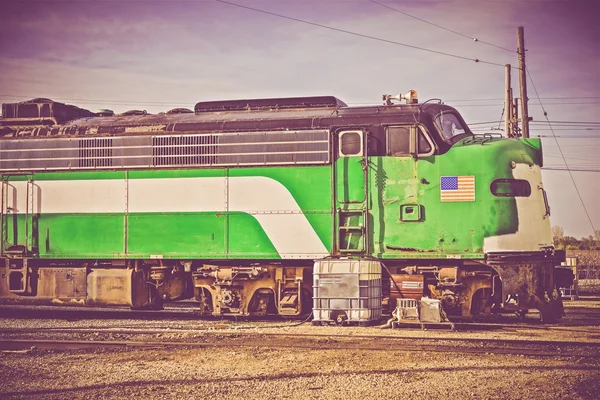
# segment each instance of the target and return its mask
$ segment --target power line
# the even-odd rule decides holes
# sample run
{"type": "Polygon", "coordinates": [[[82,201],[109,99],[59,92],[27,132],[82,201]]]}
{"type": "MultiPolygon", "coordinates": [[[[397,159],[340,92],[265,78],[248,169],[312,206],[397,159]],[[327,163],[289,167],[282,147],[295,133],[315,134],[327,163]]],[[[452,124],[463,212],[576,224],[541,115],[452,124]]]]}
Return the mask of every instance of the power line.
{"type": "MultiPolygon", "coordinates": [[[[588,102],[556,102],[546,103],[547,107],[549,105],[595,105],[600,104],[600,101],[592,101],[588,102]]],[[[536,106],[542,105],[541,104],[541,103],[529,103],[536,106]]]]}
{"type": "MultiPolygon", "coordinates": [[[[563,144],[562,146],[563,148],[568,147],[568,148],[579,147],[585,147],[589,149],[590,147],[590,145],[588,144],[563,144]]],[[[551,148],[550,146],[551,146],[554,144],[546,143],[546,147],[547,146],[551,148]]]]}
{"type": "MultiPolygon", "coordinates": [[[[600,161],[597,157],[592,156],[590,157],[574,156],[570,156],[566,159],[573,160],[579,160],[592,162],[597,163],[599,163],[600,161]]],[[[558,155],[545,153],[543,157],[547,157],[558,158],[562,156],[558,155]]]]}
{"type": "MultiPolygon", "coordinates": [[[[562,126],[558,128],[554,128],[555,131],[596,131],[600,130],[600,127],[587,127],[577,126],[570,128],[564,125],[560,125],[562,126]]],[[[530,128],[533,129],[537,131],[546,131],[550,130],[548,128],[542,129],[541,126],[543,125],[536,125],[530,128]]]]}
{"type": "Polygon", "coordinates": [[[592,228],[592,233],[596,232],[593,222],[586,207],[581,194],[567,163],[566,159],[554,132],[552,125],[548,117],[548,114],[544,107],[534,82],[530,73],[529,69],[525,67],[525,69],[528,75],[541,106],[545,117],[551,130],[555,140],[556,144],[564,163],[567,170],[572,181],[576,192],[579,198],[585,213],[587,217],[592,228]]]}
{"type": "MultiPolygon", "coordinates": [[[[600,128],[555,128],[554,131],[559,131],[576,132],[581,133],[582,131],[585,132],[591,132],[600,131],[600,128]]],[[[550,130],[551,129],[545,128],[543,129],[537,126],[531,128],[532,133],[533,132],[546,132],[550,130]]],[[[477,127],[472,127],[471,130],[475,130],[490,129],[489,127],[485,126],[475,126],[477,127]]],[[[489,126],[495,125],[493,124],[489,124],[489,126]]]]}
{"type": "MultiPolygon", "coordinates": [[[[583,96],[579,97],[571,96],[567,96],[565,97],[541,97],[541,99],[548,100],[557,100],[578,99],[600,99],[600,96],[583,96]]],[[[485,101],[496,101],[505,100],[502,98],[484,98],[480,99],[474,98],[468,99],[450,99],[444,101],[451,102],[464,102],[485,101]]]]}
{"type": "Polygon", "coordinates": [[[565,135],[536,135],[536,137],[541,138],[554,138],[554,137],[558,138],[579,139],[600,139],[600,135],[589,136],[585,136],[565,135]]]}
{"type": "Polygon", "coordinates": [[[401,46],[446,56],[475,62],[504,67],[504,65],[502,64],[486,61],[475,58],[476,59],[458,55],[420,47],[386,39],[376,37],[325,25],[309,21],[287,16],[280,14],[243,5],[222,0],[214,0],[217,2],[228,5],[245,9],[252,11],[286,19],[330,30],[355,36],[401,46]]]}
{"type": "Polygon", "coordinates": [[[381,6],[391,10],[402,14],[428,24],[444,30],[458,35],[468,39],[494,47],[500,49],[514,53],[516,53],[516,50],[512,50],[501,46],[496,45],[492,43],[480,40],[478,38],[467,35],[457,31],[453,30],[432,22],[426,20],[407,13],[387,5],[381,3],[374,0],[368,0],[381,6]]]}
{"type": "MultiPolygon", "coordinates": [[[[499,98],[472,98],[470,99],[453,99],[443,100],[445,104],[450,104],[454,106],[458,106],[463,107],[469,105],[459,104],[457,103],[474,102],[501,101],[505,99],[499,98]]],[[[572,99],[579,100],[596,99],[600,99],[600,97],[549,97],[547,98],[541,98],[547,100],[565,100],[572,99]]],[[[370,105],[376,103],[372,101],[370,102],[352,102],[346,104],[361,105],[370,105]]],[[[579,102],[576,104],[600,104],[600,101],[591,101],[589,102],[579,102]]],[[[555,102],[549,104],[572,104],[572,102],[555,102]]],[[[490,105],[502,105],[505,103],[495,103],[490,105]]],[[[534,104],[539,104],[537,103],[529,103],[534,104]]]]}
{"type": "MultiPolygon", "coordinates": [[[[503,103],[483,104],[457,104],[453,102],[452,106],[456,108],[477,107],[498,107],[503,106],[503,103]]],[[[559,105],[563,106],[580,105],[595,105],[600,104],[600,102],[554,102],[552,103],[548,103],[545,105],[559,105]]],[[[539,107],[539,103],[529,103],[539,107]]]]}
{"type": "MultiPolygon", "coordinates": [[[[503,107],[502,112],[500,117],[500,121],[498,122],[498,126],[496,130],[500,130],[501,123],[503,119],[505,113],[506,107],[503,107]]],[[[508,115],[507,116],[508,118],[508,115]]]]}
{"type": "MultiPolygon", "coordinates": [[[[143,105],[168,106],[179,106],[190,103],[187,101],[172,102],[170,101],[154,101],[132,100],[86,99],[88,98],[69,98],[57,97],[52,100],[62,101],[77,102],[84,104],[97,104],[122,105],[139,106],[143,105]]],[[[503,103],[495,103],[493,104],[452,104],[453,106],[460,107],[496,107],[503,106],[503,103]]],[[[4,94],[0,94],[0,97],[17,100],[36,98],[36,96],[26,95],[4,94]]],[[[571,124],[596,124],[600,125],[600,122],[568,121],[550,121],[553,123],[560,124],[564,123],[571,124]]],[[[378,100],[369,102],[349,102],[348,105],[381,105],[378,100]]],[[[455,100],[447,100],[446,103],[456,103],[462,101],[479,101],[502,100],[501,99],[477,99],[455,100]]],[[[549,103],[553,104],[600,104],[600,102],[586,103],[573,103],[569,102],[565,103],[549,103]]],[[[480,122],[475,122],[468,125],[478,124],[480,122]]],[[[499,121],[489,121],[496,124],[499,121]]],[[[538,121],[532,121],[532,123],[541,123],[538,121]]],[[[193,104],[198,101],[194,101],[193,104]]]]}
{"type": "MultiPolygon", "coordinates": [[[[558,125],[565,125],[563,124],[572,125],[600,125],[600,122],[580,121],[549,121],[553,124],[558,125]]],[[[540,121],[531,121],[534,123],[539,124],[543,123],[546,124],[546,122],[540,121]]]]}
{"type": "Polygon", "coordinates": [[[471,126],[476,125],[493,124],[501,122],[502,121],[486,121],[484,122],[478,122],[468,123],[467,125],[471,126]]]}
{"type": "MultiPolygon", "coordinates": [[[[555,167],[543,167],[542,170],[550,170],[563,171],[590,172],[600,172],[600,169],[593,169],[575,168],[555,167]]],[[[586,214],[587,216],[587,212],[586,210],[586,214]]],[[[593,228],[593,223],[592,226],[593,228]]]]}

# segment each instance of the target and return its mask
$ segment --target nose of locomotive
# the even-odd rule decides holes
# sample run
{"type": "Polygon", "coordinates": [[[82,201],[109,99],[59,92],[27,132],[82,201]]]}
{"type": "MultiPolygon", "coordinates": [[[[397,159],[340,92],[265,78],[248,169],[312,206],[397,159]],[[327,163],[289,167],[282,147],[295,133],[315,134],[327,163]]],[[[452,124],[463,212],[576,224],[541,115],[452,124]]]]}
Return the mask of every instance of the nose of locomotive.
{"type": "Polygon", "coordinates": [[[496,161],[495,172],[489,179],[489,191],[486,196],[490,212],[488,213],[489,235],[484,240],[484,249],[485,253],[499,251],[538,251],[544,247],[552,246],[552,240],[550,220],[550,209],[542,180],[541,168],[543,164],[543,157],[540,139],[509,139],[497,141],[497,145],[488,146],[483,152],[489,152],[485,158],[496,161]]]}

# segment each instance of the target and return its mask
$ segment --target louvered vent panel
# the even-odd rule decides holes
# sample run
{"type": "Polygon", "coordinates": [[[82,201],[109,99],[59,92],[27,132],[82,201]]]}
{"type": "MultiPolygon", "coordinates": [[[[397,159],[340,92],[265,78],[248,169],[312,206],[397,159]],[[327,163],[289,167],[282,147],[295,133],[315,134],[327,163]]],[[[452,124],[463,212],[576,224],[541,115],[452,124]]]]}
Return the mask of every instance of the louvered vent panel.
{"type": "Polygon", "coordinates": [[[282,165],[293,164],[326,164],[330,162],[330,136],[327,130],[308,130],[304,131],[280,131],[171,135],[151,135],[80,138],[9,139],[0,141],[0,171],[29,171],[89,169],[121,169],[132,168],[139,169],[159,167],[172,168],[220,166],[282,165]]]}
{"type": "Polygon", "coordinates": [[[94,167],[95,168],[112,167],[113,164],[112,159],[112,138],[92,138],[88,139],[79,139],[79,167],[86,168],[94,167]]]}

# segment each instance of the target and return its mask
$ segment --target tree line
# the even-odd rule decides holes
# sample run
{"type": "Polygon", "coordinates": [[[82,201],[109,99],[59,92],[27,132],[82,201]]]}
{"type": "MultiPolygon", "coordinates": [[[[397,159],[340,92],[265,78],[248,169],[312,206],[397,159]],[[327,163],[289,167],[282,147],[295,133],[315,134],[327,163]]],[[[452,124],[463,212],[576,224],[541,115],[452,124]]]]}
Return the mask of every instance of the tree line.
{"type": "Polygon", "coordinates": [[[596,230],[593,235],[579,239],[571,236],[564,236],[564,229],[560,226],[555,226],[552,227],[553,240],[554,244],[557,249],[572,250],[600,250],[600,230],[596,230]]]}

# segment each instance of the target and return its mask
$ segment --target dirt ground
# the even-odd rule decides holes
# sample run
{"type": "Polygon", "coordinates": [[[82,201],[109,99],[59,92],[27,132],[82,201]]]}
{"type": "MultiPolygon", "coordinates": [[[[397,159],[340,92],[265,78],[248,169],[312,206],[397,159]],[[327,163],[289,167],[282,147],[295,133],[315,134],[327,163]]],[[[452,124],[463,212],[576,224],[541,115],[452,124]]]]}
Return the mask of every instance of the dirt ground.
{"type": "MultiPolygon", "coordinates": [[[[600,360],[596,358],[556,356],[551,358],[518,355],[405,352],[392,348],[388,351],[345,350],[271,349],[252,347],[203,348],[47,351],[36,349],[20,352],[8,351],[0,352],[0,399],[120,399],[124,398],[181,399],[457,399],[596,399],[600,397],[600,360]]],[[[600,341],[600,301],[567,302],[567,318],[560,324],[542,327],[532,323],[529,328],[518,328],[499,331],[453,332],[442,330],[382,330],[375,328],[314,327],[307,325],[285,328],[288,332],[364,335],[376,334],[436,337],[441,341],[446,337],[528,338],[532,340],[580,340],[590,342],[600,341]]],[[[48,327],[110,325],[111,321],[36,320],[13,318],[0,318],[0,327],[48,325],[48,327]]],[[[251,323],[160,321],[153,326],[203,326],[210,330],[235,329],[251,323]]],[[[111,322],[118,327],[147,325],[149,321],[127,321],[120,319],[111,322]]],[[[257,331],[270,329],[264,324],[256,324],[257,331]]]]}
{"type": "Polygon", "coordinates": [[[551,360],[538,358],[493,355],[479,356],[458,356],[450,354],[421,354],[400,352],[320,351],[265,350],[248,348],[231,350],[221,349],[163,351],[157,350],[94,352],[33,352],[29,354],[4,354],[0,361],[0,397],[7,398],[73,399],[138,398],[169,399],[197,398],[216,399],[384,399],[500,398],[509,399],[596,399],[600,390],[600,364],[579,359],[556,358],[551,360]]]}

